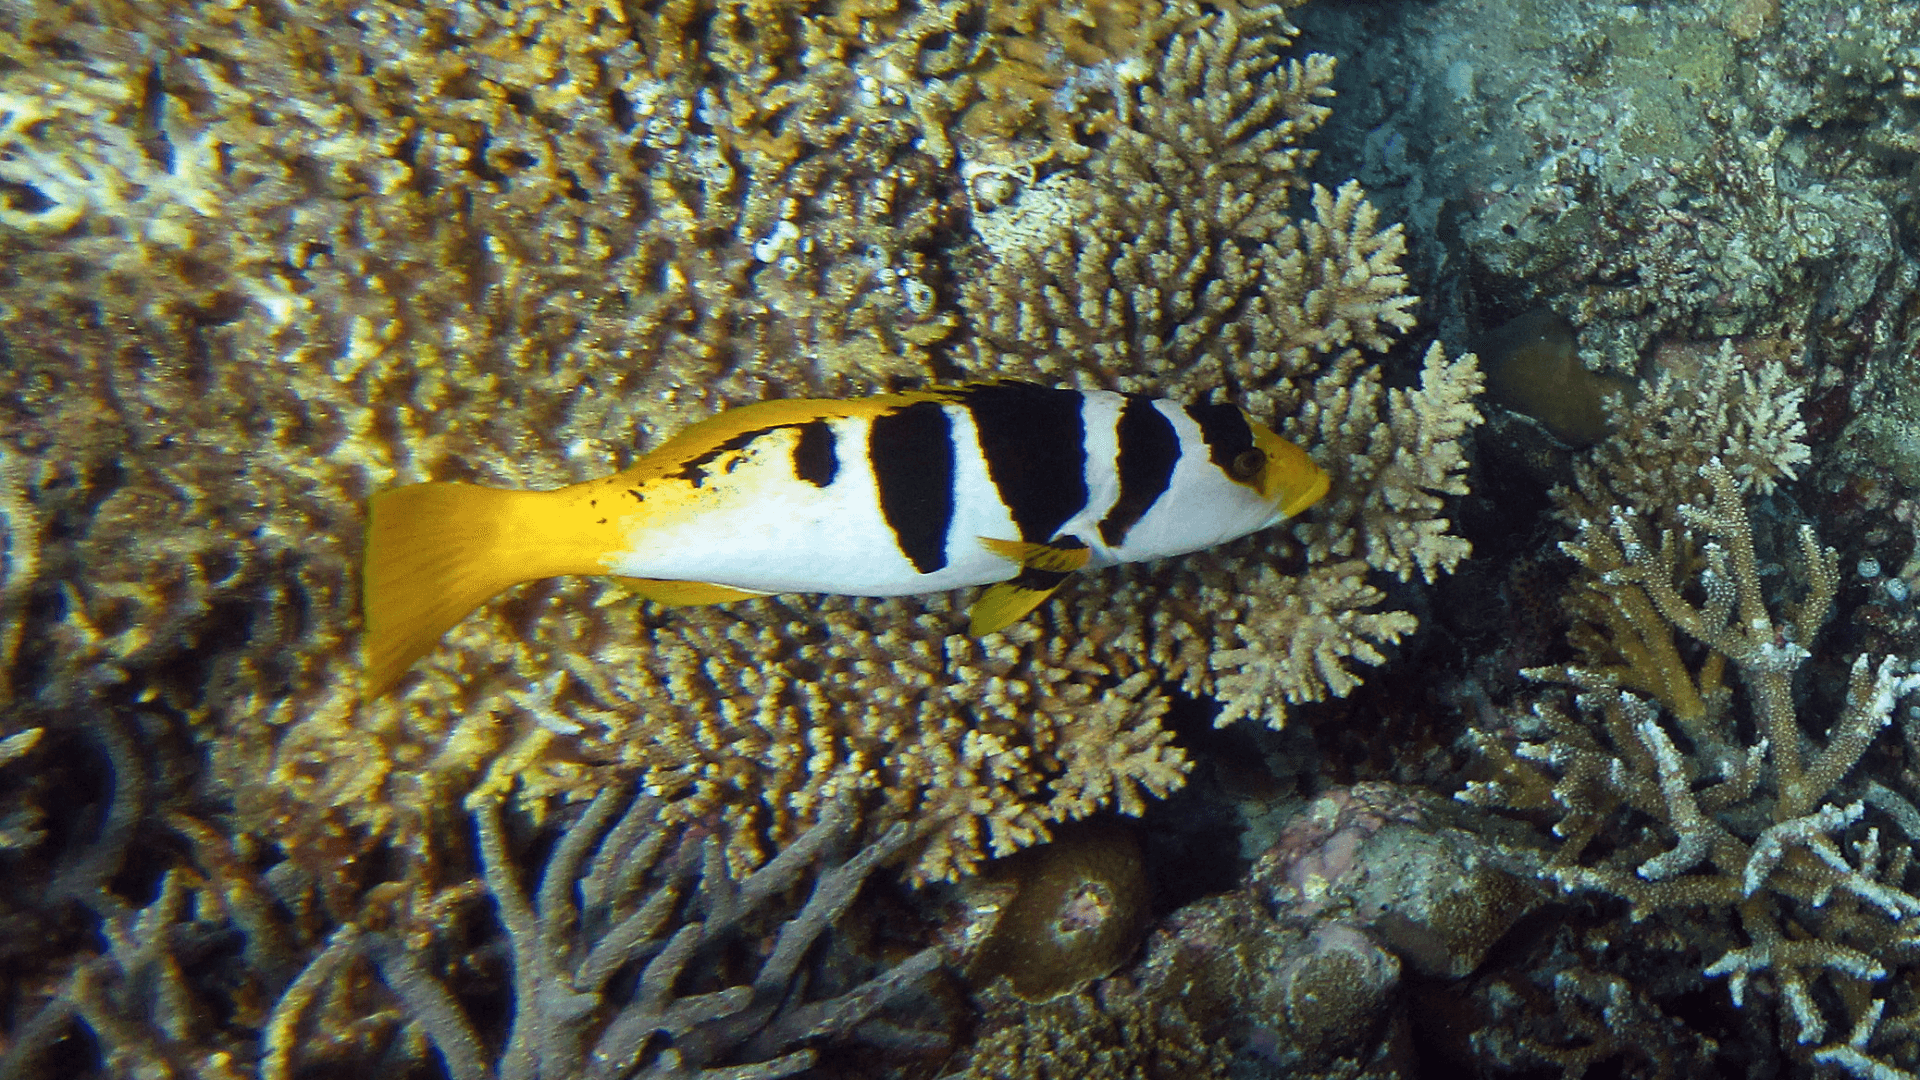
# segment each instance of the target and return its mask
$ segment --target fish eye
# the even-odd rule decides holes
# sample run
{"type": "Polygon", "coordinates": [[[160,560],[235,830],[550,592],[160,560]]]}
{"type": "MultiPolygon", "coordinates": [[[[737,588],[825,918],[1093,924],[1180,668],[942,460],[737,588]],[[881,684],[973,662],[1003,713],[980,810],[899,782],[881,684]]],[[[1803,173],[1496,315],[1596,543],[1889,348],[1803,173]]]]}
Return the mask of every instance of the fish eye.
{"type": "Polygon", "coordinates": [[[1243,451],[1234,458],[1228,470],[1230,476],[1241,482],[1251,482],[1259,476],[1268,460],[1264,451],[1254,448],[1243,451]]]}

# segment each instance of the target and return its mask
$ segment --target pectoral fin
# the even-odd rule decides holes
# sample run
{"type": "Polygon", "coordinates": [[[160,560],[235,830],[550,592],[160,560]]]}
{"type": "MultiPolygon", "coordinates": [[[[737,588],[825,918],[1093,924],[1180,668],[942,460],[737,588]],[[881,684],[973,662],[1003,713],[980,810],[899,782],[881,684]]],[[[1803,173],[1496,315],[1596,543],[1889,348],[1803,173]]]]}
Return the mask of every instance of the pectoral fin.
{"type": "Polygon", "coordinates": [[[614,577],[618,584],[644,599],[667,606],[696,606],[753,598],[770,594],[705,582],[627,577],[614,577]]]}
{"type": "Polygon", "coordinates": [[[1013,578],[991,586],[970,608],[970,632],[976,635],[998,632],[1041,605],[1075,571],[1085,566],[1090,557],[1090,550],[1076,538],[1064,537],[1048,544],[981,538],[981,543],[994,553],[1020,564],[1021,569],[1013,578]]]}

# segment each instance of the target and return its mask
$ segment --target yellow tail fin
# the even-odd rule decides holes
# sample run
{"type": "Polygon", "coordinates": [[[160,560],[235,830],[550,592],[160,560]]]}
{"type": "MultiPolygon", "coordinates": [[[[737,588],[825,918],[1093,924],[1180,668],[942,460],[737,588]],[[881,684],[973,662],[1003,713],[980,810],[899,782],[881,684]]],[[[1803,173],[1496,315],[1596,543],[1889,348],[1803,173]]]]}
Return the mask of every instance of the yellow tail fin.
{"type": "Polygon", "coordinates": [[[370,699],[386,691],[450,629],[497,592],[524,581],[563,574],[604,572],[591,545],[598,537],[575,520],[565,489],[549,492],[499,490],[458,483],[441,482],[414,485],[377,494],[370,501],[363,574],[365,696],[370,699]]]}

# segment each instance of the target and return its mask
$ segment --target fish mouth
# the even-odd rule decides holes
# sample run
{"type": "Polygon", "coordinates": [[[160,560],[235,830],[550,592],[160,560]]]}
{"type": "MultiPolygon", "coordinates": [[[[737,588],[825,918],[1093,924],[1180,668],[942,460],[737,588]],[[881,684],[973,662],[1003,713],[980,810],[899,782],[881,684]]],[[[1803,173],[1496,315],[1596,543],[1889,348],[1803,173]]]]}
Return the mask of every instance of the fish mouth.
{"type": "Polygon", "coordinates": [[[1313,479],[1307,486],[1296,492],[1280,506],[1277,520],[1292,518],[1318,502],[1330,489],[1330,475],[1316,467],[1316,474],[1313,479]]]}

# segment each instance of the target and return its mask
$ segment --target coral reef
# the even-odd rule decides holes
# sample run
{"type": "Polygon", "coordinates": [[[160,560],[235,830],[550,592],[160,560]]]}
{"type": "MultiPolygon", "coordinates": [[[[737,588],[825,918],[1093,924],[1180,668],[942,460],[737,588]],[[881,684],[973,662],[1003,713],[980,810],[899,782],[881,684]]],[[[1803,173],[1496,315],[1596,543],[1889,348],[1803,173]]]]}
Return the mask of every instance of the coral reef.
{"type": "Polygon", "coordinates": [[[675,0],[638,4],[34,0],[0,7],[0,870],[0,1076],[947,1076],[1920,1075],[1913,845],[1920,840],[1920,605],[1915,176],[1920,10],[1904,0],[1718,0],[1700,5],[1504,0],[1375,3],[675,0]],[[607,581],[541,581],[490,604],[384,701],[358,700],[355,563],[366,495],[414,479],[544,487],[604,474],[688,423],[737,403],[1006,376],[1240,402],[1311,451],[1335,487],[1304,521],[1190,558],[1087,575],[1006,634],[960,634],[965,594],[888,600],[788,596],[698,610],[650,608],[607,581]],[[1472,359],[1411,341],[1417,290],[1448,346],[1534,310],[1499,346],[1502,401],[1561,426],[1538,470],[1470,456],[1481,379],[1472,359]],[[965,942],[937,937],[938,881],[979,873],[965,942]],[[1528,636],[1474,638],[1453,602],[1487,582],[1492,599],[1528,636]],[[1341,64],[1301,48],[1295,19],[1368,36],[1341,64]],[[1451,592],[1470,546],[1498,555],[1451,592]],[[1595,401],[1645,374],[1596,424],[1595,401]]]}
{"type": "MultiPolygon", "coordinates": [[[[152,902],[136,910],[94,891],[104,951],[78,963],[54,987],[25,994],[45,1000],[11,1032],[0,1061],[2,1076],[82,1075],[280,1078],[373,1066],[399,1069],[433,1054],[451,1078],[569,1076],[789,1076],[809,1068],[820,1046],[840,1038],[908,991],[941,962],[934,947],[881,961],[863,960],[830,930],[880,863],[897,853],[911,830],[899,824],[877,843],[846,854],[852,814],[838,805],[778,856],[737,884],[726,874],[717,839],[694,830],[658,828],[658,802],[610,788],[589,805],[558,839],[529,896],[509,849],[515,846],[496,801],[476,809],[480,873],[390,924],[344,924],[296,951],[276,873],[255,874],[210,827],[177,816],[171,826],[194,845],[193,865],[165,872],[152,902]],[[478,896],[488,898],[506,937],[505,970],[469,916],[478,896]],[[491,1019],[504,991],[511,1003],[511,1028],[503,1035],[475,1026],[474,1009],[491,1019]],[[75,1028],[88,1034],[98,1069],[72,1048],[75,1028]]],[[[883,1034],[891,1046],[943,1049],[944,1036],[904,1029],[883,1034]]]]}
{"type": "MultiPolygon", "coordinates": [[[[1798,390],[1785,390],[1781,362],[1765,358],[1743,379],[1731,344],[1704,354],[1709,378],[1685,392],[1667,375],[1613,418],[1618,433],[1581,468],[1576,488],[1555,494],[1576,535],[1562,546],[1580,566],[1568,592],[1575,662],[1528,672],[1535,680],[1572,687],[1572,707],[1550,694],[1536,697],[1527,711],[1473,731],[1488,772],[1459,795],[1473,803],[1550,816],[1558,840],[1539,873],[1571,894],[1602,894],[1625,902],[1637,947],[1699,956],[1696,970],[1623,1001],[1656,1031],[1673,999],[1703,978],[1722,980],[1750,1046],[1773,1035],[1780,1052],[1803,1063],[1834,1062],[1859,1075],[1912,1067],[1914,1051],[1902,971],[1909,967],[1907,917],[1919,910],[1906,853],[1920,823],[1911,801],[1860,767],[1902,698],[1920,687],[1906,660],[1857,656],[1844,666],[1844,693],[1814,705],[1794,688],[1841,586],[1838,556],[1802,524],[1793,540],[1802,595],[1785,601],[1766,583],[1747,493],[1763,493],[1806,458],[1798,390]]],[[[1508,1062],[1555,1060],[1567,1037],[1539,1032],[1508,1062]]],[[[1617,977],[1570,956],[1568,989],[1601,987],[1617,977]]],[[[1702,1056],[1715,1050],[1709,1040],[1684,1051],[1702,1056]]]]}
{"type": "MultiPolygon", "coordinates": [[[[1102,5],[1072,17],[1029,6],[669,5],[668,9],[303,4],[179,14],[166,5],[101,0],[0,13],[0,289],[6,531],[7,682],[19,698],[111,710],[130,700],[188,719],[248,832],[302,857],[392,847],[424,866],[459,798],[507,791],[536,809],[633,775],[667,802],[669,820],[718,822],[732,874],[749,874],[841,797],[872,795],[871,829],[922,818],[912,876],[949,879],[1105,806],[1131,813],[1182,783],[1189,763],[1160,724],[1170,685],[1227,702],[1224,715],[1280,724],[1292,704],[1346,692],[1417,624],[1370,576],[1434,579],[1468,551],[1447,529],[1443,499],[1461,492],[1475,368],[1431,353],[1417,386],[1385,385],[1372,358],[1411,325],[1397,228],[1382,228],[1357,187],[1309,188],[1299,138],[1320,122],[1331,60],[1287,58],[1290,6],[1102,5]],[[395,696],[363,704],[353,684],[355,539],[369,490],[428,477],[532,487],[586,479],[717,407],[776,395],[838,395],[934,378],[1009,376],[1234,396],[1313,449],[1341,491],[1293,543],[1269,535],[1178,564],[1100,575],[1042,619],[979,642],[956,634],[952,597],[870,602],[795,596],[698,611],[653,611],[605,581],[550,581],[519,589],[464,626],[395,696]],[[1058,258],[1034,242],[1076,224],[1058,258]]],[[[330,891],[337,919],[360,917],[350,889],[330,891]]]]}
{"type": "Polygon", "coordinates": [[[1437,301],[1427,317],[1450,330],[1497,311],[1491,323],[1544,303],[1574,322],[1586,364],[1630,375],[1660,338],[1742,336],[1842,326],[1870,311],[1885,274],[1900,263],[1901,221],[1913,177],[1914,55],[1920,13],[1903,0],[1871,0],[1842,7],[1813,0],[1621,6],[1604,0],[1446,0],[1428,5],[1314,5],[1302,14],[1313,45],[1343,54],[1342,106],[1331,121],[1329,164],[1365,183],[1420,242],[1427,266],[1415,269],[1417,286],[1437,301]],[[1442,270],[1432,290],[1424,276],[1442,270]]]}
{"type": "Polygon", "coordinates": [[[1487,823],[1422,792],[1381,782],[1330,790],[1286,821],[1278,842],[1261,856],[1238,890],[1185,906],[1156,927],[1135,977],[1143,994],[1156,1001],[1179,1001],[1205,1037],[1225,1039],[1238,1075],[1395,1076],[1410,1037],[1404,981],[1453,981],[1477,967],[1489,948],[1542,897],[1526,872],[1528,862],[1479,835],[1487,823]]]}

